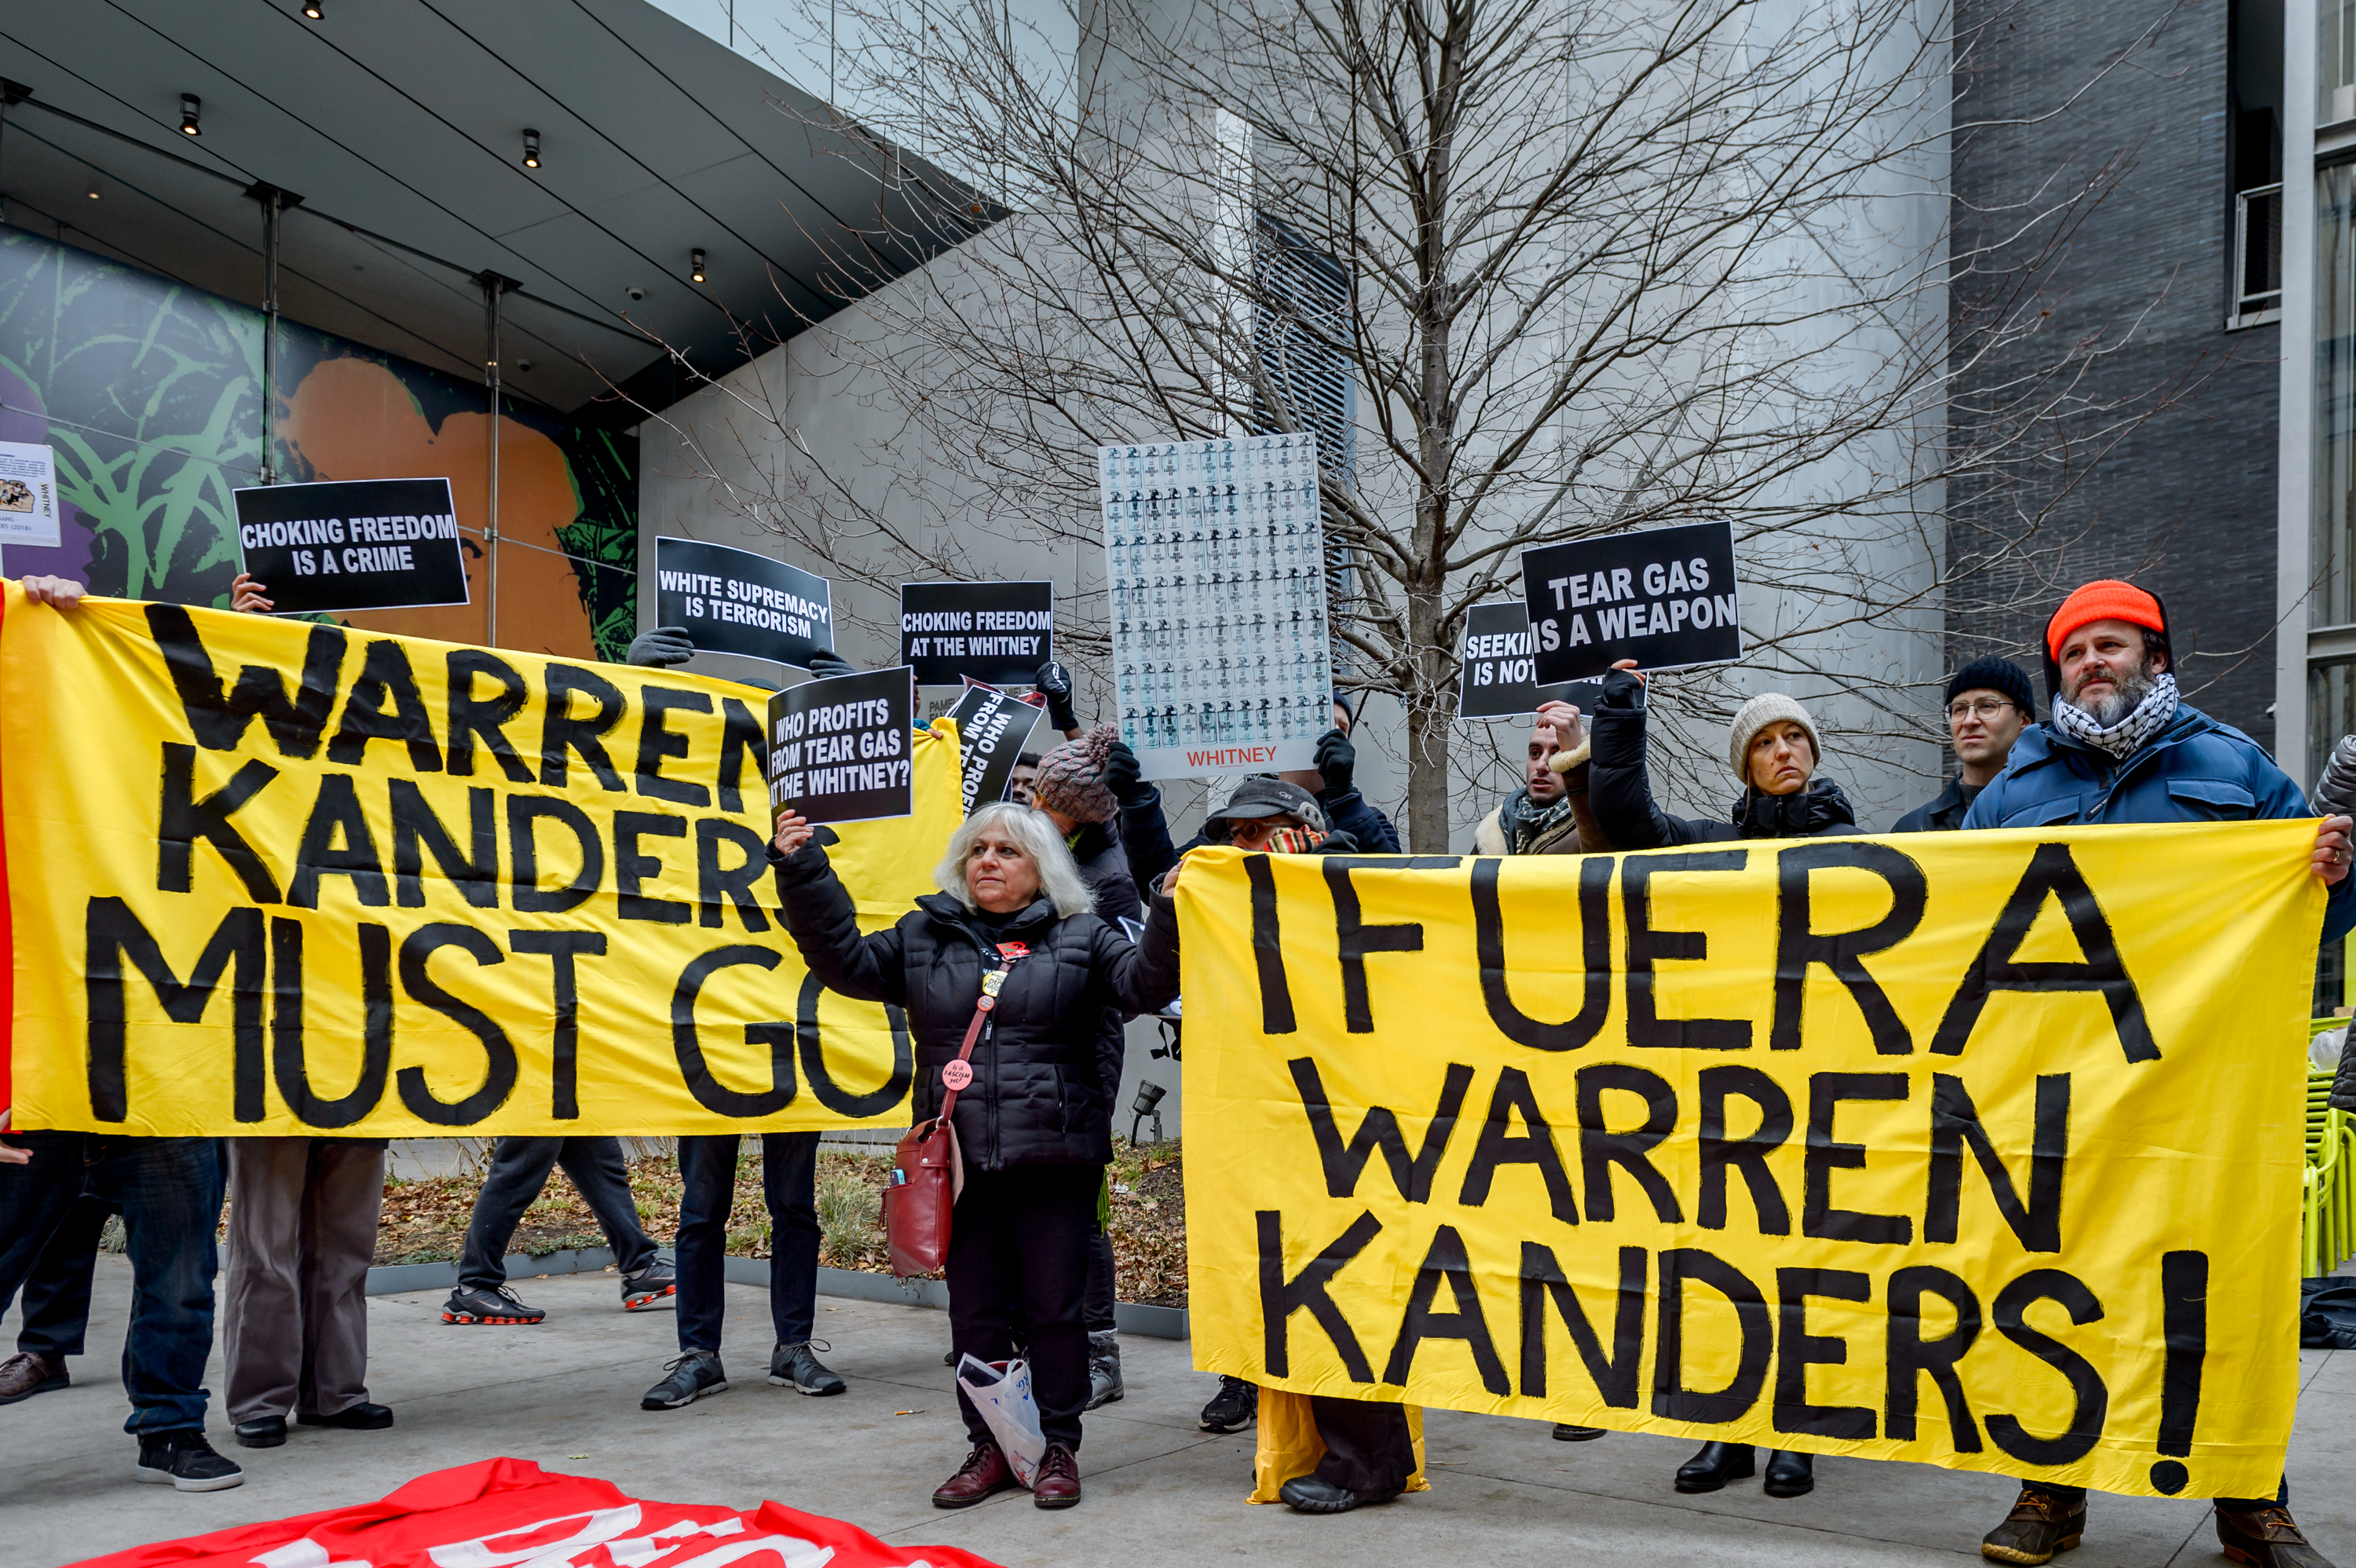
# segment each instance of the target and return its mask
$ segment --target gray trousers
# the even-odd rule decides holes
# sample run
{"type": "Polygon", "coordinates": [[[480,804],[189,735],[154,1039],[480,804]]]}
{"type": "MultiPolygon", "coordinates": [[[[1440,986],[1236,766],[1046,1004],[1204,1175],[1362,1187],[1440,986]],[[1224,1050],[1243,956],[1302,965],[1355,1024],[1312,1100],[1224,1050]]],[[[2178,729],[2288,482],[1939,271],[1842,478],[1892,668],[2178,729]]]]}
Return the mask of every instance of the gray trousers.
{"type": "Polygon", "coordinates": [[[373,1256],[382,1199],[385,1140],[298,1137],[228,1138],[230,1205],[226,1284],[220,1307],[228,1415],[234,1424],[293,1413],[332,1415],[367,1401],[366,1275],[373,1256]]]}

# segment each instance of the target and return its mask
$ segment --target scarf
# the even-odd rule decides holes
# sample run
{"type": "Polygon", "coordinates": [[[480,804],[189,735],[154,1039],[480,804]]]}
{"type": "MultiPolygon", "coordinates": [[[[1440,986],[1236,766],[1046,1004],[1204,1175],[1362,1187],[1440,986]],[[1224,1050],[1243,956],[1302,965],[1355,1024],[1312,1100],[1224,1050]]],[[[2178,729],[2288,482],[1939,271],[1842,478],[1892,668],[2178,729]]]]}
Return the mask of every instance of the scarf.
{"type": "Polygon", "coordinates": [[[2092,715],[2058,695],[2051,701],[2052,722],[2065,736],[2125,760],[2158,736],[2173,716],[2179,705],[2178,687],[2172,673],[2163,672],[2152,688],[2126,717],[2106,729],[2099,726],[2092,715]]]}
{"type": "Polygon", "coordinates": [[[1499,812],[1499,826],[1511,855],[1529,854],[1550,836],[1572,815],[1571,798],[1568,791],[1548,806],[1534,810],[1526,787],[1506,799],[1499,812]]]}

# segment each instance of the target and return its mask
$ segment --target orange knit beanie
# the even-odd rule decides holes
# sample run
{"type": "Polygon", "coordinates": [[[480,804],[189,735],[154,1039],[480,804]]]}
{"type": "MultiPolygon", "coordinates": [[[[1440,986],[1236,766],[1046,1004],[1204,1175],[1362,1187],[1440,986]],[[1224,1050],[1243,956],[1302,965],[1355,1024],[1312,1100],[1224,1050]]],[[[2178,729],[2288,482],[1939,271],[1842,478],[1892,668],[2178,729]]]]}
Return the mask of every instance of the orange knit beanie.
{"type": "Polygon", "coordinates": [[[2058,661],[2063,643],[2075,631],[2095,621],[2120,620],[2166,635],[2168,628],[2158,600],[2148,592],[2121,580],[2099,580],[2083,584],[2068,596],[2049,622],[2046,635],[2049,654],[2058,661]]]}

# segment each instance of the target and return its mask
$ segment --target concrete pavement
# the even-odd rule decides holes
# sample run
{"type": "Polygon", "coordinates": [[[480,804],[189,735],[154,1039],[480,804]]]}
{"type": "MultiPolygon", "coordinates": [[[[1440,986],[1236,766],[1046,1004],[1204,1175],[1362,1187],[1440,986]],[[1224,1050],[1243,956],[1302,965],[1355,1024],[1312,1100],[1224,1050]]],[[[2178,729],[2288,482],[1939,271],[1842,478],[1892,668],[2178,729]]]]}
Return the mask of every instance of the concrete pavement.
{"type": "MultiPolygon", "coordinates": [[[[0,1565],[47,1568],[134,1544],[375,1499],[423,1471],[501,1454],[608,1479],[638,1497],[748,1506],[766,1497],[852,1521],[896,1543],[951,1543],[1006,1564],[1191,1568],[1214,1559],[1323,1563],[1377,1551],[1407,1563],[1449,1557],[1495,1568],[1605,1560],[1789,1568],[1979,1563],[1976,1544],[2012,1496],[1998,1477],[1824,1457],[1813,1496],[1784,1502],[1764,1498],[1754,1482],[1692,1499],[1673,1493],[1669,1476],[1693,1446],[1683,1440],[1618,1435],[1580,1445],[1551,1442],[1546,1424],[1430,1412],[1427,1429],[1433,1491],[1338,1519],[1308,1519],[1246,1503],[1253,1435],[1201,1434],[1194,1420],[1214,1381],[1192,1370],[1185,1343],[1125,1339],[1130,1397],[1090,1415],[1081,1458],[1087,1499],[1070,1512],[1044,1514],[1016,1493],[959,1514],[932,1509],[927,1497],[966,1451],[946,1368],[947,1317],[929,1309],[821,1298],[819,1332],[851,1391],[833,1400],[807,1399],[763,1381],[771,1336],[762,1293],[733,1285],[725,1356],[734,1386],[679,1413],[642,1413],[637,1401],[675,1351],[669,1314],[623,1315],[611,1275],[519,1280],[519,1294],[552,1315],[535,1328],[452,1328],[438,1322],[438,1294],[371,1298],[372,1396],[396,1408],[399,1424],[383,1434],[295,1430],[285,1447],[252,1453],[233,1448],[217,1408],[212,1436],[248,1469],[242,1488],[200,1496],[135,1485],[116,1367],[129,1292],[128,1264],[101,1257],[89,1354],[72,1363],[76,1386],[0,1410],[0,1565]]],[[[2308,1352],[2290,1469],[2296,1511],[2310,1538],[2342,1568],[2356,1568],[2356,1352],[2308,1352]]],[[[2086,1542],[2067,1568],[2222,1564],[2202,1502],[2095,1497],[2086,1542]]]]}

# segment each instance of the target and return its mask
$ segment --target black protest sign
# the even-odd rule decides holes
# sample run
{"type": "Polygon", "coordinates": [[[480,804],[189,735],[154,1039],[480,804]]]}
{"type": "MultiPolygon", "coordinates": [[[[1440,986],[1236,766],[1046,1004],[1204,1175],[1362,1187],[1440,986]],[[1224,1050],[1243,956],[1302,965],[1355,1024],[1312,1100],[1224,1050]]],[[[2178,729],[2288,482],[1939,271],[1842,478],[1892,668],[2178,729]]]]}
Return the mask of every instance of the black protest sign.
{"type": "Polygon", "coordinates": [[[769,787],[773,821],[790,809],[814,824],[829,824],[910,816],[913,809],[911,744],[913,690],[905,667],[807,682],[772,694],[767,709],[767,747],[764,773],[769,787]]]}
{"type": "Polygon", "coordinates": [[[697,649],[744,656],[806,669],[813,652],[833,650],[830,581],[755,552],[688,539],[657,538],[657,625],[684,627],[697,649]]]}
{"type": "Polygon", "coordinates": [[[965,813],[969,816],[979,806],[1004,799],[1023,747],[1041,713],[1038,706],[980,683],[969,683],[966,693],[948,714],[958,724],[965,813]]]}
{"type": "Polygon", "coordinates": [[[913,583],[901,586],[901,656],[922,686],[955,685],[965,681],[1030,686],[1039,667],[1051,658],[1054,586],[1049,581],[982,583],[913,583]]]}
{"type": "Polygon", "coordinates": [[[1526,613],[1533,636],[1535,674],[1540,684],[1598,678],[1618,660],[1632,659],[1649,671],[1736,660],[1742,656],[1730,522],[1713,522],[1628,533],[1525,550],[1521,558],[1526,613]]]}
{"type": "Polygon", "coordinates": [[[329,482],[234,489],[241,568],[263,587],[276,612],[292,614],[466,604],[471,594],[448,481],[442,477],[329,482]]]}
{"type": "Polygon", "coordinates": [[[1475,606],[1468,611],[1462,650],[1459,719],[1529,718],[1541,702],[1566,701],[1591,713],[1600,700],[1601,688],[1594,682],[1568,682],[1541,687],[1536,684],[1529,624],[1522,603],[1475,606]]]}

